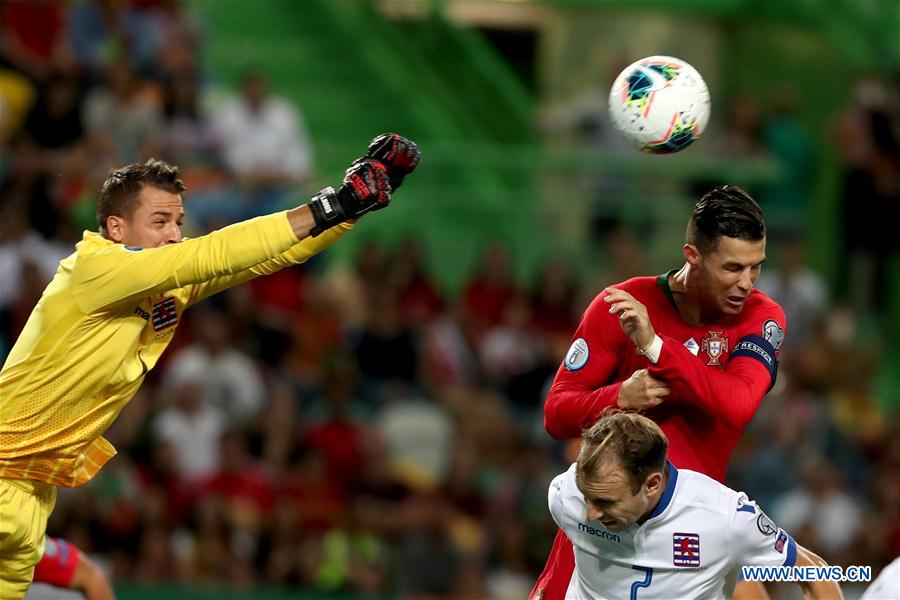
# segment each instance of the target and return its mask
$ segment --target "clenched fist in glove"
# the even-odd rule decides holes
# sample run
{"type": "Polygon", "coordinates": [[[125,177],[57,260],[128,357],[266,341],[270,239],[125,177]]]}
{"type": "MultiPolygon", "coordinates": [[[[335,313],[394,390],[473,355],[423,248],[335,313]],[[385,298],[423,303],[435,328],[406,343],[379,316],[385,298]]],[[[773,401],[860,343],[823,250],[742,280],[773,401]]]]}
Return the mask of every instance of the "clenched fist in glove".
{"type": "Polygon", "coordinates": [[[395,133],[386,133],[375,137],[368,147],[365,159],[373,159],[381,162],[386,166],[393,192],[402,184],[404,177],[417,168],[421,158],[421,153],[415,143],[408,139],[395,133]]]}
{"type": "Polygon", "coordinates": [[[359,217],[367,212],[386,207],[390,201],[391,187],[386,166],[382,162],[375,160],[355,161],[346,172],[342,185],[336,192],[332,187],[325,188],[312,198],[309,204],[315,223],[310,235],[315,236],[332,227],[345,221],[359,217]]]}

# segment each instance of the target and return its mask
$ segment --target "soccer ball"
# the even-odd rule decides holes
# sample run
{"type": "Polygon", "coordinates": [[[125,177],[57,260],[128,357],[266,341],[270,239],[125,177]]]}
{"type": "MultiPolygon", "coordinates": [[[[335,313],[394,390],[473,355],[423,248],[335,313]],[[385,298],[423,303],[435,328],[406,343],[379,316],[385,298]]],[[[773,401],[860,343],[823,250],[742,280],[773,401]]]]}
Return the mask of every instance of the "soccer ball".
{"type": "Polygon", "coordinates": [[[627,140],[639,149],[647,153],[664,154],[677,152],[688,146],[704,132],[710,116],[710,101],[707,86],[699,73],[689,64],[679,59],[666,56],[652,56],[634,62],[622,71],[613,84],[609,96],[609,114],[615,126],[627,140]]]}

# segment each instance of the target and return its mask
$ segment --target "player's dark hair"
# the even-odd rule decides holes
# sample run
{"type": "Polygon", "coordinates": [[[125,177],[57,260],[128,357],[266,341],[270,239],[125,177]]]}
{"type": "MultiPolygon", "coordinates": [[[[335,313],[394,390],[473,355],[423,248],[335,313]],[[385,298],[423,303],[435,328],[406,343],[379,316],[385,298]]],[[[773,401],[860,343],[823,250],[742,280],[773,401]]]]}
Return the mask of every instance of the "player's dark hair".
{"type": "Polygon", "coordinates": [[[598,468],[609,460],[615,461],[630,476],[632,492],[637,494],[649,475],[655,472],[662,472],[666,462],[668,440],[655,422],[637,413],[629,412],[609,411],[589,429],[582,434],[582,443],[576,465],[576,478],[581,481],[587,481],[594,477],[598,468]]]}
{"type": "Polygon", "coordinates": [[[148,186],[175,194],[182,194],[186,189],[179,175],[178,167],[152,158],[143,163],[136,163],[111,171],[101,189],[97,207],[97,218],[101,233],[106,234],[106,224],[108,217],[115,216],[130,219],[137,207],[137,200],[143,187],[148,186]]]}
{"type": "Polygon", "coordinates": [[[703,254],[714,251],[721,236],[750,241],[759,241],[765,237],[766,231],[763,214],[758,204],[742,189],[736,186],[728,185],[717,187],[705,194],[695,206],[686,231],[686,242],[695,246],[703,254]]]}

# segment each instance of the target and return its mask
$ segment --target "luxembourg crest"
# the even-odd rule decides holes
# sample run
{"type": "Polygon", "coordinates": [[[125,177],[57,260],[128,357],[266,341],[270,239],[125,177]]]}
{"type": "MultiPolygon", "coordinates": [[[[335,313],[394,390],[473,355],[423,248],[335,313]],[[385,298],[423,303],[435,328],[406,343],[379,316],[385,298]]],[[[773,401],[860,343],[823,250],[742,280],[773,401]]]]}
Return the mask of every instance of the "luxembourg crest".
{"type": "Polygon", "coordinates": [[[673,565],[677,567],[701,567],[700,552],[700,536],[696,533],[679,533],[677,532],[673,534],[673,565]]]}
{"type": "Polygon", "coordinates": [[[721,331],[708,331],[710,337],[703,338],[701,347],[702,351],[706,353],[709,359],[707,366],[721,366],[720,360],[724,354],[728,352],[728,339],[723,337],[721,331]]]}
{"type": "Polygon", "coordinates": [[[151,318],[154,331],[160,331],[177,324],[179,319],[174,297],[165,297],[163,300],[153,305],[151,313],[151,318]]]}

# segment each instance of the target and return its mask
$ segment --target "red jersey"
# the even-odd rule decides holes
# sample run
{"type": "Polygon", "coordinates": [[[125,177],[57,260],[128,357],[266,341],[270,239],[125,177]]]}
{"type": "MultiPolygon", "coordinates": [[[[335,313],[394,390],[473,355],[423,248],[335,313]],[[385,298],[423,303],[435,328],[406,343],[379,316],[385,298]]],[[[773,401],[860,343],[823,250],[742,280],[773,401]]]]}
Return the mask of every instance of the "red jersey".
{"type": "MultiPolygon", "coordinates": [[[[678,311],[668,283],[668,275],[634,278],[613,287],[625,290],[646,306],[654,331],[664,342],[656,364],[636,352],[634,344],[626,337],[616,315],[610,314],[605,291],[598,295],[585,312],[571,346],[555,378],[545,404],[545,428],[555,438],[575,438],[596,421],[604,408],[616,406],[620,385],[636,371],[646,368],[653,377],[668,383],[672,392],[659,405],[643,413],[658,423],[669,440],[668,457],[677,467],[698,471],[722,482],[727,464],[746,423],[753,417],[762,399],[775,382],[778,356],[786,327],[784,312],[779,305],[762,293],[753,289],[739,315],[723,315],[718,322],[696,327],[685,322],[678,311]]],[[[528,599],[532,600],[560,600],[564,597],[575,567],[572,544],[560,529],[546,566],[528,599]]]]}
{"type": "Polygon", "coordinates": [[[56,538],[46,537],[44,555],[35,567],[33,582],[38,583],[46,583],[57,587],[68,588],[70,584],[76,568],[79,564],[80,558],[77,548],[65,540],[56,538]]]}
{"type": "Polygon", "coordinates": [[[786,327],[784,313],[780,306],[763,293],[753,289],[738,315],[723,315],[718,322],[695,326],[687,324],[677,310],[666,276],[638,277],[615,286],[629,293],[646,306],[653,328],[664,342],[657,364],[636,353],[634,344],[624,334],[616,315],[610,314],[605,291],[598,295],[585,312],[568,353],[557,374],[545,404],[545,427],[550,434],[558,439],[579,437],[583,429],[593,424],[603,409],[615,406],[621,383],[638,370],[646,368],[653,377],[669,384],[671,392],[659,406],[644,412],[659,424],[669,441],[669,458],[677,467],[698,471],[722,482],[732,452],[746,423],[753,417],[763,397],[774,383],[777,371],[777,360],[786,327]]]}

